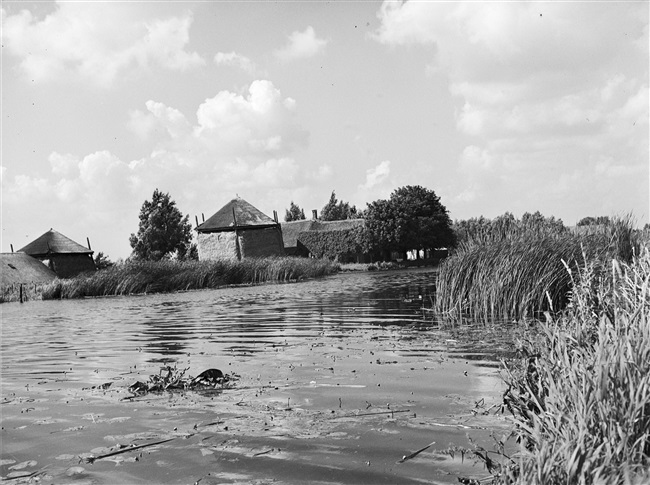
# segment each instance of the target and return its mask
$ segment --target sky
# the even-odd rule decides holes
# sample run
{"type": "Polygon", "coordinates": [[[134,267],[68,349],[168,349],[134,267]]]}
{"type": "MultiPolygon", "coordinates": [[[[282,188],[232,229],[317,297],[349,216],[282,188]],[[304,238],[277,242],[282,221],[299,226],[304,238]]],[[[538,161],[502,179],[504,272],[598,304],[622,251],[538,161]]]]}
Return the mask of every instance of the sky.
{"type": "Polygon", "coordinates": [[[632,214],[640,227],[649,222],[649,2],[550,2],[320,1],[177,2],[37,2],[2,0],[1,175],[2,252],[19,249],[52,228],[85,246],[88,237],[94,250],[116,260],[130,256],[129,234],[137,232],[139,210],[155,189],[168,193],[195,226],[238,195],[271,217],[276,210],[281,220],[292,201],[310,214],[326,205],[331,193],[361,209],[405,185],[420,185],[436,192],[454,220],[538,211],[572,225],[587,216],[632,214]]]}

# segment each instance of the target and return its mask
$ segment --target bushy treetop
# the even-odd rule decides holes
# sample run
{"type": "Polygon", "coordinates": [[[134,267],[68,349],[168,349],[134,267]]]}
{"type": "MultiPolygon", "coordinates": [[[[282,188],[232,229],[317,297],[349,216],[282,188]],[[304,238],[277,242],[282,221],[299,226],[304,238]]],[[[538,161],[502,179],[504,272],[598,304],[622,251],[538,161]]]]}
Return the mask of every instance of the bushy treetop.
{"type": "Polygon", "coordinates": [[[388,200],[378,200],[369,204],[365,212],[366,228],[369,243],[374,249],[405,252],[414,249],[429,249],[455,246],[455,237],[446,207],[440,202],[440,198],[433,191],[420,186],[405,186],[394,191],[388,200]]]}
{"type": "Polygon", "coordinates": [[[321,210],[321,220],[326,221],[332,221],[349,219],[353,219],[358,217],[356,206],[350,206],[349,202],[338,201],[335,194],[335,191],[332,191],[330,199],[326,205],[321,210]]]}
{"type": "Polygon", "coordinates": [[[286,209],[284,220],[288,222],[306,219],[305,215],[304,210],[292,201],[291,201],[289,209],[286,209]]]}
{"type": "Polygon", "coordinates": [[[192,253],[192,230],[188,214],[184,217],[168,193],[163,193],[156,189],[153,194],[151,201],[145,200],[140,211],[138,234],[131,234],[129,241],[133,251],[133,255],[136,259],[159,260],[176,253],[181,260],[192,253]]]}

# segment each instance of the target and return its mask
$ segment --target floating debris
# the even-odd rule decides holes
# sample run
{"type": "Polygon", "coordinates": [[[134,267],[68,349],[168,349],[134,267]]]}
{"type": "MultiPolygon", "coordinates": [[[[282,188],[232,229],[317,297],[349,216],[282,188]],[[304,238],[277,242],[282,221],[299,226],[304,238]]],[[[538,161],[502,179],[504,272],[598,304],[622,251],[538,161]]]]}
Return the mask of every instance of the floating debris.
{"type": "Polygon", "coordinates": [[[158,392],[178,390],[202,390],[221,389],[229,387],[240,378],[235,374],[224,374],[220,369],[207,369],[194,378],[190,376],[184,377],[188,368],[178,370],[176,366],[166,366],[161,368],[160,373],[155,375],[150,376],[148,382],[137,381],[128,388],[130,392],[136,395],[142,395],[151,392],[158,392]]]}

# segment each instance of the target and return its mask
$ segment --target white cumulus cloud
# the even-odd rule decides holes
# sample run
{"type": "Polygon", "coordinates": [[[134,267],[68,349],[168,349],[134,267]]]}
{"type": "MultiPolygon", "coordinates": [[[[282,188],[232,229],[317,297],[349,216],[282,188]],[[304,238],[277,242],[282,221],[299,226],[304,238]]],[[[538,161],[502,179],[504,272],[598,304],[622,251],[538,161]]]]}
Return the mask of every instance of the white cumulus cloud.
{"type": "Polygon", "coordinates": [[[295,31],[288,36],[288,44],[282,48],[275,51],[275,56],[279,59],[286,62],[299,59],[312,57],[324,51],[328,41],[317,37],[315,31],[312,26],[308,26],[304,32],[295,31]]]}
{"type": "Polygon", "coordinates": [[[53,12],[40,19],[26,9],[12,15],[2,8],[2,41],[6,52],[21,59],[20,66],[27,77],[35,82],[42,82],[54,79],[67,81],[81,79],[103,87],[109,87],[123,74],[156,66],[173,70],[185,70],[206,64],[197,52],[186,51],[192,19],[191,12],[180,17],[158,18],[148,18],[140,14],[140,9],[135,3],[59,2],[53,12]]]}
{"type": "Polygon", "coordinates": [[[227,53],[219,52],[215,55],[214,60],[217,65],[224,66],[232,66],[237,67],[250,74],[252,74],[256,71],[256,67],[254,63],[247,57],[233,51],[227,53]]]}
{"type": "Polygon", "coordinates": [[[516,209],[513,204],[530,209],[542,197],[554,197],[558,200],[549,204],[560,208],[564,197],[580,194],[597,211],[607,205],[604,201],[623,194],[638,193],[640,197],[627,205],[648,204],[648,3],[510,2],[495,3],[435,2],[384,2],[378,13],[381,24],[372,37],[385,45],[420,45],[430,48],[432,62],[423,68],[428,74],[445,78],[456,103],[456,128],[467,140],[467,148],[458,157],[459,180],[456,185],[461,199],[502,203],[497,213],[516,209]],[[615,178],[608,189],[594,181],[599,173],[615,178]],[[630,174],[636,174],[633,191],[628,190],[630,174]]]}
{"type": "Polygon", "coordinates": [[[33,177],[3,167],[2,188],[5,222],[10,226],[20,224],[9,219],[18,217],[32,220],[67,221],[79,228],[83,226],[105,229],[105,247],[124,247],[130,233],[137,229],[137,216],[143,201],[150,198],[154,188],[170,193],[183,213],[193,215],[217,210],[229,198],[238,193],[257,205],[262,202],[273,203],[271,195],[313,182],[311,169],[300,164],[294,152],[307,144],[307,133],[295,122],[296,103],[286,97],[270,81],[254,81],[244,93],[223,91],[207,99],[196,108],[198,122],[191,123],[187,115],[177,109],[153,100],[146,102],[146,110],[131,113],[129,126],[150,148],[150,154],[138,160],[124,160],[109,151],[99,151],[84,155],[53,153],[49,156],[50,170],[33,177]]]}

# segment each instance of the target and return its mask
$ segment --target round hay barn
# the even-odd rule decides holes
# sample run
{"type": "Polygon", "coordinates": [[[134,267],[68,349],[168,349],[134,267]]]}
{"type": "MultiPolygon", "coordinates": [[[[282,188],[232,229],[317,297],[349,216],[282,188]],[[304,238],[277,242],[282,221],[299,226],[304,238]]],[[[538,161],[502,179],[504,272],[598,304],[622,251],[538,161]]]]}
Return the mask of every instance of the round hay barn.
{"type": "Polygon", "coordinates": [[[92,257],[93,251],[81,245],[52,229],[17,251],[27,254],[45,263],[60,278],[69,278],[83,272],[96,270],[94,262],[92,257]]]}
{"type": "Polygon", "coordinates": [[[284,250],[281,227],[277,220],[271,218],[263,213],[246,201],[238,197],[228,203],[196,228],[198,235],[198,248],[199,260],[242,259],[255,257],[284,256],[284,250]]]}

